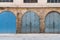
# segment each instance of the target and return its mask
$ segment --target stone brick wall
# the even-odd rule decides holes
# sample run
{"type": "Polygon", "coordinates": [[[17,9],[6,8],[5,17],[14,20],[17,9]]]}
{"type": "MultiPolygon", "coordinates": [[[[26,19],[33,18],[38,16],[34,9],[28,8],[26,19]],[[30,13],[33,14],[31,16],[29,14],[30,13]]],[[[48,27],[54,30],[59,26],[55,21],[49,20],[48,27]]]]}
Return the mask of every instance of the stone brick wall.
{"type": "Polygon", "coordinates": [[[17,31],[16,29],[17,33],[20,33],[21,27],[22,21],[21,23],[22,19],[22,18],[25,13],[25,12],[30,11],[32,11],[36,13],[40,18],[40,31],[43,32],[44,32],[45,26],[45,18],[49,12],[54,11],[56,11],[60,13],[60,7],[56,8],[58,7],[46,7],[34,8],[10,8],[6,7],[4,8],[0,8],[0,13],[4,11],[10,11],[14,13],[16,17],[16,23],[17,31]]]}

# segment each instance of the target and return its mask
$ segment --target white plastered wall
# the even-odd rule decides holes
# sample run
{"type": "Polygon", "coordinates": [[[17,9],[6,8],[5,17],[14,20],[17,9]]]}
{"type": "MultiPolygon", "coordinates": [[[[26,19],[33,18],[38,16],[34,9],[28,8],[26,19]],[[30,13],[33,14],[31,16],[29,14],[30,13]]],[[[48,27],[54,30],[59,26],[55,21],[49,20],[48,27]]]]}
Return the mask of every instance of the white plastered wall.
{"type": "Polygon", "coordinates": [[[47,0],[38,0],[38,3],[24,3],[24,0],[12,0],[15,2],[0,2],[0,7],[60,7],[60,3],[47,3],[47,0]]]}

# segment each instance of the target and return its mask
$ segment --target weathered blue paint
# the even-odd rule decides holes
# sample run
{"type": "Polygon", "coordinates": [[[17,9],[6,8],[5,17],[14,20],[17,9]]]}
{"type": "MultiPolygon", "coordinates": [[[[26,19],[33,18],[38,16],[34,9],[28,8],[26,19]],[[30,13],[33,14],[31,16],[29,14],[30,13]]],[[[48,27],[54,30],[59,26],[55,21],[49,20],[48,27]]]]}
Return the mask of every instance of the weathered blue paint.
{"type": "Polygon", "coordinates": [[[39,15],[37,15],[33,12],[30,11],[26,13],[25,14],[22,19],[22,23],[21,32],[24,33],[35,33],[33,32],[37,33],[40,32],[40,20],[38,16],[39,15]]]}
{"type": "Polygon", "coordinates": [[[46,27],[45,25],[45,32],[55,32],[53,33],[58,32],[60,32],[60,14],[56,12],[52,12],[50,13],[46,16],[45,23],[46,27]]]}
{"type": "Polygon", "coordinates": [[[16,18],[14,14],[12,12],[8,11],[5,11],[1,13],[0,16],[0,33],[16,33],[16,18]]]}

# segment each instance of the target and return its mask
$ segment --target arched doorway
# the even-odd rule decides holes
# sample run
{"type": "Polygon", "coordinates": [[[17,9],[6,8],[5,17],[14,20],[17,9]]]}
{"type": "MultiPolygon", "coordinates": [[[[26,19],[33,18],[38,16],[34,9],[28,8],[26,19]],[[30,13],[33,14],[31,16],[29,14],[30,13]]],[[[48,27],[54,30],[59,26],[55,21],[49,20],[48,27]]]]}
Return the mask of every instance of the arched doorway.
{"type": "Polygon", "coordinates": [[[40,31],[40,19],[36,13],[29,11],[30,12],[26,12],[23,16],[22,19],[22,23],[21,32],[24,33],[39,33],[40,31]]]}
{"type": "Polygon", "coordinates": [[[53,33],[59,33],[60,31],[60,14],[57,12],[51,12],[46,16],[45,23],[45,32],[47,32],[50,33],[48,32],[53,33]]]}
{"type": "Polygon", "coordinates": [[[12,12],[8,11],[5,11],[1,13],[0,16],[0,33],[16,33],[16,17],[12,12]]]}

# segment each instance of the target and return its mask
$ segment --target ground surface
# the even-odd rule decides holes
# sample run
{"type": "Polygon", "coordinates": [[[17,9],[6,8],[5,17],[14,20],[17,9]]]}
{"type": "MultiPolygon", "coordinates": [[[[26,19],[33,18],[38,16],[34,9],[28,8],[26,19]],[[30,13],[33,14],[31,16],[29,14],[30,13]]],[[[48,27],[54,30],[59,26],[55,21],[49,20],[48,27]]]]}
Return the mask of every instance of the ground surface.
{"type": "Polygon", "coordinates": [[[0,34],[0,40],[60,40],[60,34],[0,34]]]}

